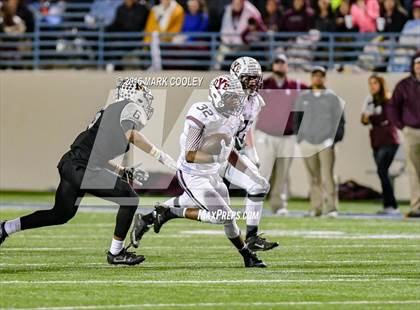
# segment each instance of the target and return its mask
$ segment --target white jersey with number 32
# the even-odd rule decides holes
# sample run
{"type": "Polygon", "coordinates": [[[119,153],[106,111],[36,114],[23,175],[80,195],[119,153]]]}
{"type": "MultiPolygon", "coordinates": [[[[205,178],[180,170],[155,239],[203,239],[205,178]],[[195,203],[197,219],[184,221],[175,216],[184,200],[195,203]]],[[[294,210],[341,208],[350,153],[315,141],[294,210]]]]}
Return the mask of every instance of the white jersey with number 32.
{"type": "Polygon", "coordinates": [[[183,131],[180,138],[180,142],[181,152],[178,161],[178,166],[183,172],[195,175],[202,175],[217,174],[220,167],[220,163],[201,164],[195,163],[188,163],[186,160],[185,155],[187,148],[187,137],[191,127],[201,129],[201,137],[203,141],[208,137],[214,134],[226,134],[233,138],[237,132],[241,123],[241,118],[232,116],[227,118],[218,113],[212,103],[208,102],[200,102],[193,104],[187,113],[183,131]]]}

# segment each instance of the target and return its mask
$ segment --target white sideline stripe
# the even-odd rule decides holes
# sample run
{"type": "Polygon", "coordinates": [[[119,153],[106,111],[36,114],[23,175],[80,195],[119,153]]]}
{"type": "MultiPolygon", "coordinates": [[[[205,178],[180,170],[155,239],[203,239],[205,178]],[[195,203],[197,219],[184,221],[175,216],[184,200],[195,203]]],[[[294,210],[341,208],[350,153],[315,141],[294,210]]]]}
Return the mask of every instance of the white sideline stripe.
{"type": "MultiPolygon", "coordinates": [[[[284,245],[286,246],[281,245],[280,248],[321,248],[374,248],[415,247],[420,247],[420,244],[404,245],[400,244],[392,245],[370,245],[365,244],[361,245],[284,245]]],[[[5,247],[0,250],[3,251],[23,251],[21,252],[30,251],[67,251],[84,250],[97,251],[98,249],[94,247],[5,247]]],[[[142,246],[138,249],[139,251],[146,250],[158,250],[160,249],[165,250],[172,249],[183,250],[181,249],[187,250],[191,249],[198,250],[226,249],[232,249],[232,246],[183,246],[180,248],[176,246],[142,246]]]]}
{"type": "MultiPolygon", "coordinates": [[[[286,262],[281,262],[280,265],[287,266],[287,265],[304,264],[363,264],[384,263],[392,265],[395,264],[401,264],[401,265],[409,263],[412,264],[420,263],[420,260],[404,260],[400,261],[380,260],[342,260],[344,261],[336,260],[290,260],[286,262]]],[[[87,267],[91,266],[102,267],[110,267],[115,268],[115,266],[112,266],[105,263],[73,263],[69,264],[55,263],[0,263],[0,267],[15,267],[13,266],[19,267],[23,266],[32,267],[52,266],[59,267],[87,267]]],[[[189,262],[175,263],[175,265],[192,265],[196,264],[202,266],[203,266],[203,261],[187,261],[189,262]]],[[[156,262],[150,263],[146,261],[143,265],[152,266],[166,266],[169,264],[166,262],[156,262]]],[[[213,261],[209,264],[229,264],[229,262],[223,261],[213,261]]],[[[308,271],[304,271],[305,273],[308,271]]]]}
{"type": "Polygon", "coordinates": [[[128,308],[139,308],[143,307],[152,308],[176,308],[181,307],[185,308],[208,307],[244,306],[266,307],[273,306],[294,306],[317,305],[393,305],[416,304],[420,304],[420,300],[402,300],[378,301],[358,300],[360,301],[290,301],[268,302],[230,302],[224,303],[220,302],[214,303],[160,303],[153,304],[147,303],[140,304],[112,305],[95,305],[77,306],[55,307],[22,308],[7,308],[14,310],[49,310],[53,309],[60,310],[66,310],[77,309],[81,310],[86,309],[105,309],[128,308]]]}
{"type": "MultiPolygon", "coordinates": [[[[348,233],[341,231],[307,231],[301,230],[297,231],[291,230],[264,230],[263,232],[271,236],[292,237],[315,238],[342,239],[420,239],[420,234],[378,234],[348,233]]],[[[224,231],[218,230],[188,230],[186,231],[181,231],[181,234],[186,235],[224,235],[224,231]]]]}
{"type": "Polygon", "coordinates": [[[87,285],[94,284],[136,284],[140,285],[149,284],[165,285],[196,284],[242,284],[246,283],[265,284],[288,283],[320,283],[327,282],[325,283],[334,282],[375,282],[379,281],[396,282],[404,281],[405,282],[419,282],[414,279],[400,278],[334,278],[330,279],[253,279],[231,280],[46,280],[34,281],[20,280],[0,281],[0,284],[11,285],[57,285],[76,284],[78,285],[83,284],[87,285]]]}

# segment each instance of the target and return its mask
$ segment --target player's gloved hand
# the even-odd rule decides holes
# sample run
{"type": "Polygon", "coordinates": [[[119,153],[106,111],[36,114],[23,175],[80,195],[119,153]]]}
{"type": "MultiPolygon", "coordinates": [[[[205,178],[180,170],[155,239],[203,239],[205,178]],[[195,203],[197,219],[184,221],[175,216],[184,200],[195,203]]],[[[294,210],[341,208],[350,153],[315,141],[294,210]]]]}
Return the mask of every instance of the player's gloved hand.
{"type": "Polygon", "coordinates": [[[147,181],[149,177],[149,173],[148,172],[144,170],[139,168],[139,166],[135,166],[137,167],[125,168],[123,170],[122,175],[122,179],[129,183],[135,182],[143,186],[143,182],[147,181]]]}
{"type": "Polygon", "coordinates": [[[160,155],[158,159],[159,163],[160,162],[171,169],[176,171],[178,168],[177,169],[177,164],[175,160],[172,157],[165,153],[161,151],[160,155]]]}
{"type": "Polygon", "coordinates": [[[258,169],[260,166],[260,162],[259,157],[255,148],[255,147],[251,148],[245,148],[245,156],[249,158],[255,165],[258,169]]]}
{"type": "Polygon", "coordinates": [[[220,143],[221,145],[221,149],[219,155],[215,156],[215,161],[221,163],[226,162],[231,152],[231,145],[228,145],[227,147],[225,140],[222,139],[220,143]]]}
{"type": "Polygon", "coordinates": [[[158,160],[158,161],[171,169],[176,171],[178,169],[176,161],[170,156],[162,151],[153,146],[151,151],[150,152],[151,155],[158,160]]]}
{"type": "Polygon", "coordinates": [[[246,171],[246,174],[257,184],[264,188],[268,190],[270,186],[268,181],[262,176],[260,174],[257,170],[252,169],[248,168],[246,171]]]}
{"type": "Polygon", "coordinates": [[[237,136],[235,136],[235,149],[239,151],[243,150],[245,147],[245,139],[243,138],[241,138],[237,136]]]}

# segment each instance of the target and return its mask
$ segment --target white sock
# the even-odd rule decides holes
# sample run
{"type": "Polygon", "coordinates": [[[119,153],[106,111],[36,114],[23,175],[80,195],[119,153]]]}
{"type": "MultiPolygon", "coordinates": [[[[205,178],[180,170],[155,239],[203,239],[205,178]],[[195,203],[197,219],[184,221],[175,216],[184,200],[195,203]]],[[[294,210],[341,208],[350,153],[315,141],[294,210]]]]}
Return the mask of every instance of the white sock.
{"type": "Polygon", "coordinates": [[[123,248],[124,244],[124,241],[122,240],[117,240],[113,238],[111,244],[110,248],[109,250],[112,255],[116,255],[120,253],[123,248]]]}
{"type": "Polygon", "coordinates": [[[11,236],[10,235],[21,230],[21,223],[20,218],[16,218],[16,219],[8,221],[5,222],[4,228],[7,234],[7,235],[11,236]]]}
{"type": "Polygon", "coordinates": [[[259,225],[261,218],[263,207],[263,201],[254,201],[248,198],[246,198],[246,209],[245,207],[246,215],[246,224],[249,226],[259,226],[259,225]]]}

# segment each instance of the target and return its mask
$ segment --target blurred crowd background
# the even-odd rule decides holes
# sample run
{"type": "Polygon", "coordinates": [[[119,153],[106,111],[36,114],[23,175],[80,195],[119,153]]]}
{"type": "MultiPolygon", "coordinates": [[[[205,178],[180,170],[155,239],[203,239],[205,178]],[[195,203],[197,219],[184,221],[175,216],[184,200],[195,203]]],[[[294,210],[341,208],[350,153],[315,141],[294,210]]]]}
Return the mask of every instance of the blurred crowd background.
{"type": "Polygon", "coordinates": [[[81,67],[94,66],[110,69],[143,69],[151,67],[157,69],[191,69],[196,70],[225,68],[230,60],[243,54],[256,57],[267,69],[278,52],[286,52],[292,65],[299,69],[307,69],[309,64],[317,63],[337,70],[358,69],[399,72],[409,71],[411,57],[420,45],[420,0],[398,0],[176,0],[147,1],[135,0],[90,0],[57,1],[3,0],[0,6],[0,59],[3,63],[2,68],[18,69],[26,66],[52,68],[68,65],[81,67]]]}

